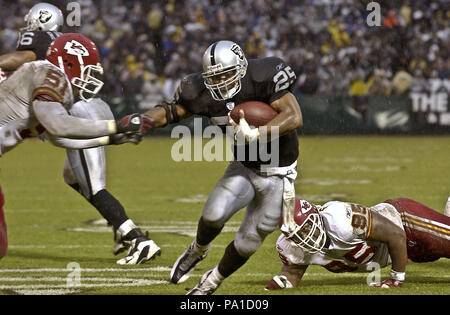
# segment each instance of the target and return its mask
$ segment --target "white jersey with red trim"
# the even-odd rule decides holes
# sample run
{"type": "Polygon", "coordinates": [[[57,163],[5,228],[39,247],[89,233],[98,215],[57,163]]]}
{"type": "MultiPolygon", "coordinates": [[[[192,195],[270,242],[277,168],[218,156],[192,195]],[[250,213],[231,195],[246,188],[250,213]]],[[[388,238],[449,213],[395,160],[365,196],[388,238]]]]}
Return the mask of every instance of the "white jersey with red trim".
{"type": "Polygon", "coordinates": [[[300,248],[291,244],[283,234],[278,238],[276,247],[280,257],[284,264],[292,265],[320,265],[333,272],[364,271],[373,271],[375,266],[369,263],[376,262],[381,268],[390,264],[391,260],[388,250],[387,244],[379,242],[374,242],[366,240],[371,228],[371,213],[376,212],[387,218],[403,229],[401,218],[397,210],[391,205],[386,203],[382,203],[370,208],[363,207],[356,204],[334,201],[324,204],[321,208],[320,215],[322,217],[328,239],[326,247],[320,252],[312,254],[304,251],[300,248]]]}
{"type": "Polygon", "coordinates": [[[61,103],[65,108],[69,110],[73,103],[73,94],[71,85],[66,76],[59,68],[47,61],[43,60],[26,63],[17,70],[6,80],[0,84],[0,156],[13,148],[23,141],[24,138],[33,137],[38,135],[44,131],[44,128],[40,125],[33,112],[32,103],[36,97],[40,97],[45,100],[53,101],[61,103]]]}

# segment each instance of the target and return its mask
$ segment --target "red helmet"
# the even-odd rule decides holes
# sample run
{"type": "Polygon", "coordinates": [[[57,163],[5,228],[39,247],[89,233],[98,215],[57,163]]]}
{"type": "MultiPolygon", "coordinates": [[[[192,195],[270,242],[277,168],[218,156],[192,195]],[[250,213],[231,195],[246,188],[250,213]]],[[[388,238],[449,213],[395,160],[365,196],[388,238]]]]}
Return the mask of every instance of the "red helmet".
{"type": "Polygon", "coordinates": [[[67,76],[72,85],[80,90],[80,98],[86,101],[91,99],[99,92],[103,85],[103,82],[93,76],[96,72],[103,75],[103,69],[99,61],[99,53],[95,44],[89,39],[81,34],[73,33],[68,33],[59,37],[52,42],[47,53],[47,60],[62,70],[67,76]],[[89,96],[86,97],[85,93],[89,96]]]}
{"type": "Polygon", "coordinates": [[[325,245],[326,240],[326,236],[323,224],[319,210],[316,206],[309,203],[308,201],[300,199],[296,199],[295,204],[294,218],[295,226],[292,232],[289,232],[286,236],[291,242],[295,246],[299,247],[310,253],[320,252],[325,245]]]}

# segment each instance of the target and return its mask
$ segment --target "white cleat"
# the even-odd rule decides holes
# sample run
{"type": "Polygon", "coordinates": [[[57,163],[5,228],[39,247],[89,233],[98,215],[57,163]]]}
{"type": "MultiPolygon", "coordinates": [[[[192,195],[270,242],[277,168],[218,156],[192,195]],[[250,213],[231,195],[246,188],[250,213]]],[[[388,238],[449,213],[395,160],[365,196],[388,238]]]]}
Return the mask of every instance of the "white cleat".
{"type": "Polygon", "coordinates": [[[130,250],[128,251],[127,256],[117,261],[117,264],[122,265],[136,265],[141,264],[154,259],[156,257],[161,255],[161,249],[156,244],[153,240],[143,240],[139,241],[139,239],[134,239],[131,243],[130,250]]]}
{"type": "Polygon", "coordinates": [[[221,284],[216,284],[212,279],[212,275],[213,269],[211,269],[204,274],[197,285],[186,294],[187,295],[212,295],[217,289],[220,285],[221,284]]]}

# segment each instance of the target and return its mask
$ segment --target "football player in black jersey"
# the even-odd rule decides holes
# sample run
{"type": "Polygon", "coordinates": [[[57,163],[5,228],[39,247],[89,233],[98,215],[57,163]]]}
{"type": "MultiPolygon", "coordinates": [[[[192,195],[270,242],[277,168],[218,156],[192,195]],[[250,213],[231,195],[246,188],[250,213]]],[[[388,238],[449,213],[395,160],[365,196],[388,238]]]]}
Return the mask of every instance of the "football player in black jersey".
{"type": "MultiPolygon", "coordinates": [[[[298,151],[298,141],[296,129],[302,126],[302,114],[296,98],[290,91],[297,77],[291,67],[279,58],[273,57],[251,60],[247,61],[241,48],[236,43],[223,40],[212,44],[205,52],[203,58],[203,71],[186,76],[181,82],[172,103],[159,105],[145,114],[152,118],[155,127],[160,127],[183,119],[193,114],[209,117],[211,121],[224,127],[229,124],[228,113],[233,106],[248,101],[259,101],[269,104],[279,114],[266,125],[269,135],[272,129],[277,128],[280,136],[278,143],[279,158],[276,165],[271,161],[264,161],[259,155],[253,161],[247,153],[243,159],[236,155],[221,178],[207,200],[198,224],[197,236],[186,251],[177,259],[171,271],[170,277],[171,283],[180,283],[188,279],[190,273],[199,262],[205,258],[213,240],[221,231],[227,221],[240,209],[247,207],[246,214],[233,242],[229,244],[218,266],[204,274],[198,284],[187,294],[194,295],[206,295],[214,292],[222,281],[243,265],[262,243],[267,235],[276,229],[282,214],[293,213],[295,197],[294,184],[298,151]]],[[[235,130],[248,141],[258,141],[259,129],[250,129],[243,118],[235,130]]],[[[251,145],[247,145],[247,150],[251,149],[251,145]]]]}
{"type": "MultiPolygon", "coordinates": [[[[162,252],[153,240],[149,239],[133,221],[126,215],[125,210],[119,201],[106,190],[106,168],[105,147],[101,147],[78,150],[67,149],[67,154],[63,173],[65,182],[86,198],[113,227],[114,239],[113,253],[116,255],[128,249],[127,256],[117,261],[118,264],[140,264],[152,259],[162,252]]],[[[27,26],[19,38],[17,51],[0,57],[0,70],[14,71],[24,63],[37,60],[45,60],[48,49],[54,39],[61,35],[58,30],[63,24],[63,14],[56,6],[46,3],[39,3],[32,7],[25,17],[27,26]]],[[[80,95],[84,99],[74,103],[69,114],[77,117],[96,120],[109,119],[115,119],[108,105],[99,98],[85,99],[80,95]]],[[[135,142],[134,138],[129,141],[135,142]]]]}

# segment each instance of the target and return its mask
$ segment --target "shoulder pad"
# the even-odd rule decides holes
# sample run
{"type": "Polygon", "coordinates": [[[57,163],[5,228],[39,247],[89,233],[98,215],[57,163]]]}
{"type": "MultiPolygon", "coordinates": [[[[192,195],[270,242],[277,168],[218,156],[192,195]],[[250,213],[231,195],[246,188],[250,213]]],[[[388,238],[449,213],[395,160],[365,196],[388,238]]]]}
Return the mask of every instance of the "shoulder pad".
{"type": "Polygon", "coordinates": [[[72,105],[73,99],[71,86],[66,76],[62,70],[45,60],[41,61],[37,61],[30,63],[33,65],[35,74],[34,77],[35,88],[32,95],[32,99],[33,99],[39,96],[45,96],[44,99],[58,102],[64,105],[72,105]]]}
{"type": "Polygon", "coordinates": [[[205,87],[201,73],[194,73],[184,77],[180,83],[175,96],[175,101],[180,104],[184,100],[192,100],[197,98],[205,88],[205,87]]]}
{"type": "Polygon", "coordinates": [[[273,76],[279,71],[283,69],[286,65],[284,61],[277,57],[266,57],[268,58],[254,59],[249,60],[248,72],[250,72],[252,80],[256,82],[272,81],[273,76]]]}

